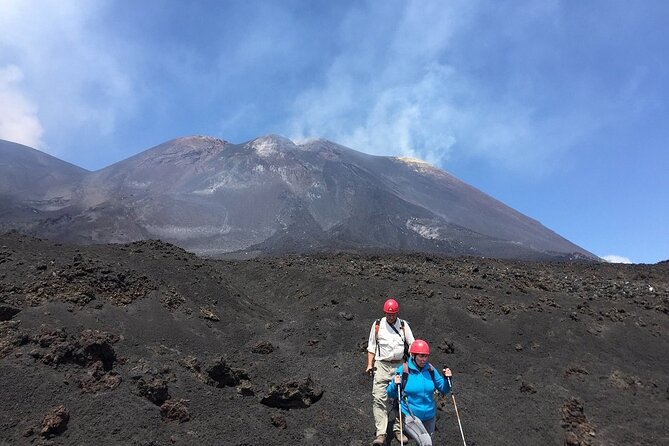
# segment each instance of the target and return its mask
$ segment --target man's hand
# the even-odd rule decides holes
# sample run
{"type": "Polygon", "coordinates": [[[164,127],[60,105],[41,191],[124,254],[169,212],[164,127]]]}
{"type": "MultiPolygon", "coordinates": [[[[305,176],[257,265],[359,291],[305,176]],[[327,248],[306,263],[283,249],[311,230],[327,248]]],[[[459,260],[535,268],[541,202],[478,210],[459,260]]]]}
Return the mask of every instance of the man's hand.
{"type": "Polygon", "coordinates": [[[372,365],[368,365],[366,369],[366,374],[370,376],[373,376],[374,372],[374,367],[372,365]]]}

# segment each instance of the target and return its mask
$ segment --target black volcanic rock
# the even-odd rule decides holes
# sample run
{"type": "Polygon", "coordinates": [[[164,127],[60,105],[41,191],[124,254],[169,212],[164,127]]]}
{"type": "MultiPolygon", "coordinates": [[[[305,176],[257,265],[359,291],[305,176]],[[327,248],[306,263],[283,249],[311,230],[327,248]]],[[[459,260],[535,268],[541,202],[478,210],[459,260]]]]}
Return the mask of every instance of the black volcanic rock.
{"type": "Polygon", "coordinates": [[[22,310],[19,309],[10,305],[2,304],[0,304],[0,321],[6,321],[11,319],[22,310]]]}
{"type": "Polygon", "coordinates": [[[40,434],[48,438],[61,434],[67,429],[67,425],[69,421],[70,414],[66,407],[62,405],[53,408],[45,414],[42,423],[42,427],[40,434]]]}
{"type": "Polygon", "coordinates": [[[596,257],[532,220],[440,169],[418,160],[367,155],[325,140],[316,140],[301,144],[271,134],[239,145],[215,138],[195,136],[172,140],[98,171],[87,172],[25,147],[2,141],[0,148],[9,154],[3,168],[14,176],[0,183],[0,230],[17,229],[37,236],[78,243],[127,242],[148,239],[162,239],[204,256],[275,254],[326,251],[385,250],[389,252],[426,252],[444,255],[470,255],[503,258],[547,259],[592,259],[596,257]]]}
{"type": "MultiPolygon", "coordinates": [[[[150,241],[121,245],[72,246],[13,234],[0,235],[5,261],[0,264],[0,304],[21,310],[8,320],[0,321],[0,440],[8,444],[39,444],[45,435],[52,444],[267,444],[369,445],[374,435],[370,378],[365,373],[365,347],[370,328],[389,294],[400,300],[400,317],[409,321],[415,336],[426,339],[434,350],[429,360],[439,369],[447,364],[453,371],[453,387],[468,444],[667,444],[666,417],[669,359],[669,271],[665,265],[623,265],[587,262],[537,262],[445,257],[422,254],[315,254],[235,260],[204,260],[167,243],[150,241]],[[70,289],[68,282],[45,280],[64,271],[81,271],[79,283],[89,284],[96,299],[74,303],[61,297],[70,289]],[[113,278],[130,270],[141,280],[127,292],[142,291],[126,300],[109,297],[107,283],[96,279],[101,272],[113,278]],[[209,308],[221,317],[218,323],[200,316],[200,308],[209,308]]],[[[462,444],[451,397],[439,398],[435,444],[462,444]]]]}
{"type": "Polygon", "coordinates": [[[310,377],[296,381],[291,381],[273,385],[267,394],[261,398],[261,403],[267,406],[288,410],[289,409],[307,408],[321,399],[323,392],[314,382],[310,377]]]}

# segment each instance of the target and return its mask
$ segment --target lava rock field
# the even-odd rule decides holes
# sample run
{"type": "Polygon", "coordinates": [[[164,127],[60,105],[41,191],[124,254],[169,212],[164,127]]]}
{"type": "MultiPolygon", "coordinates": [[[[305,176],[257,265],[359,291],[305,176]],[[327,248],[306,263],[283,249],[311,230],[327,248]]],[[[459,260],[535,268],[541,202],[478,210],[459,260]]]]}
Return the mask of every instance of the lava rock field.
{"type": "MultiPolygon", "coordinates": [[[[400,302],[400,318],[408,321],[415,335],[428,341],[432,348],[431,363],[452,368],[454,391],[468,445],[669,445],[669,261],[647,266],[586,262],[527,262],[466,257],[448,258],[422,254],[316,254],[234,260],[204,259],[161,241],[145,241],[122,245],[66,245],[10,233],[0,236],[0,445],[289,445],[368,445],[374,437],[370,378],[364,375],[367,337],[386,297],[394,297],[400,302]]],[[[439,397],[435,444],[462,445],[451,397],[439,397]]]]}

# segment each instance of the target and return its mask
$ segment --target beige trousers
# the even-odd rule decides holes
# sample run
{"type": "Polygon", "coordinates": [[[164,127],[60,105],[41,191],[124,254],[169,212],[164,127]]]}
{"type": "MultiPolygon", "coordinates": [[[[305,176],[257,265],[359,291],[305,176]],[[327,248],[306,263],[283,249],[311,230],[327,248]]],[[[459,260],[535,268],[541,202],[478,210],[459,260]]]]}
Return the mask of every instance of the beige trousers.
{"type": "MultiPolygon", "coordinates": [[[[375,360],[375,368],[374,379],[372,391],[373,401],[373,413],[375,421],[376,435],[386,434],[388,422],[388,414],[392,409],[392,404],[386,393],[386,389],[396,369],[402,364],[401,360],[393,362],[387,362],[375,360]]],[[[400,430],[399,421],[395,420],[394,432],[400,430]]]]}

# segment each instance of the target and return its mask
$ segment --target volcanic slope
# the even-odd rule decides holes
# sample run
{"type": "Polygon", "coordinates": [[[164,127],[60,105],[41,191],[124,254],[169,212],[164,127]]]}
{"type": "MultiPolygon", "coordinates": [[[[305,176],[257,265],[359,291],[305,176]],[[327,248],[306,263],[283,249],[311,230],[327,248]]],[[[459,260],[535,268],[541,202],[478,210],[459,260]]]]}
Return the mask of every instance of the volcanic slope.
{"type": "MultiPolygon", "coordinates": [[[[240,144],[233,144],[217,138],[197,136],[174,139],[95,172],[72,171],[66,187],[28,181],[20,184],[0,182],[0,201],[5,197],[13,206],[0,213],[0,231],[15,229],[37,236],[65,242],[86,243],[120,243],[153,238],[168,241],[199,255],[211,256],[298,253],[318,251],[380,249],[407,252],[430,252],[449,255],[473,255],[502,258],[547,259],[596,257],[533,220],[439,169],[418,160],[368,155],[325,140],[315,140],[298,145],[281,136],[269,135],[240,144]],[[49,201],[24,198],[25,184],[40,186],[29,190],[34,194],[48,192],[49,201]]],[[[24,147],[29,156],[19,156],[21,146],[0,141],[0,149],[11,146],[13,155],[0,165],[0,171],[11,171],[20,176],[44,170],[34,155],[37,151],[24,147]],[[36,163],[34,169],[26,160],[36,163]]]]}
{"type": "MultiPolygon", "coordinates": [[[[401,317],[408,320],[416,336],[428,340],[432,348],[431,361],[440,368],[446,363],[454,372],[454,388],[468,445],[504,444],[645,445],[669,444],[667,429],[669,389],[669,264],[621,265],[586,263],[537,263],[468,258],[443,258],[427,255],[317,255],[230,261],[204,260],[177,247],[153,240],[123,245],[67,246],[12,233],[0,236],[0,388],[4,389],[0,406],[0,444],[255,445],[366,445],[374,437],[369,378],[364,373],[366,339],[387,295],[398,297],[401,317]]],[[[436,444],[460,444],[459,432],[450,397],[439,399],[436,444]]]]}
{"type": "Polygon", "coordinates": [[[35,210],[39,209],[48,212],[66,208],[72,204],[74,191],[86,174],[90,172],[29,147],[22,145],[0,140],[0,222],[9,218],[17,224],[31,222],[35,219],[35,210]]]}

